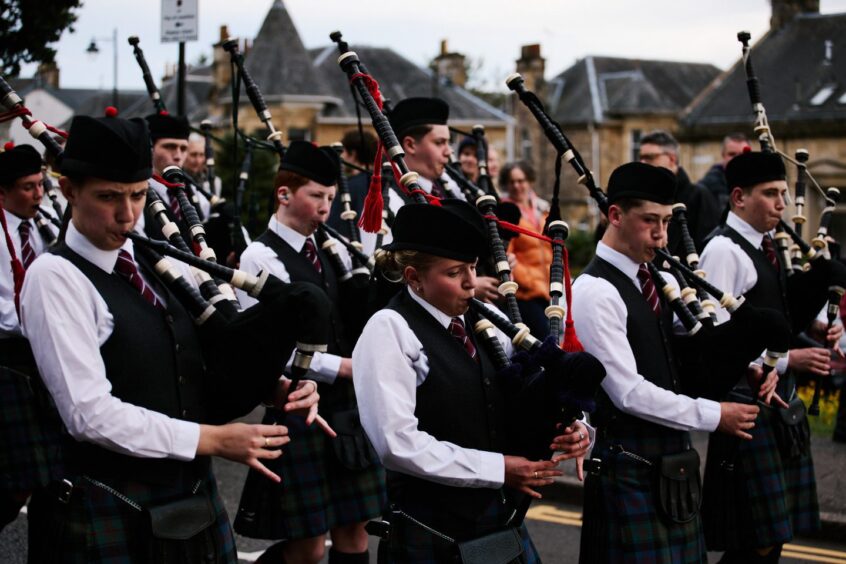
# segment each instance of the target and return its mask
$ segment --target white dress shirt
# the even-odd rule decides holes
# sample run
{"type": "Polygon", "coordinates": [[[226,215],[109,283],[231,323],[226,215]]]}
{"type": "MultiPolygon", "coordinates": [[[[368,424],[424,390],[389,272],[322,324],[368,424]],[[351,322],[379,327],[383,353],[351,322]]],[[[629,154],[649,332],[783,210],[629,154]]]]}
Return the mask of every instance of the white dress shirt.
{"type": "MultiPolygon", "coordinates": [[[[753,288],[757,283],[757,273],[753,261],[743,249],[728,237],[720,235],[711,239],[704,249],[700,258],[700,269],[706,272],[708,281],[721,290],[732,293],[735,297],[739,297],[753,288]]],[[[726,225],[736,231],[756,249],[761,249],[764,235],[731,211],[726,218],[726,225]]],[[[726,322],[731,314],[717,303],[716,314],[718,323],[726,322]]],[[[778,359],[776,369],[779,374],[784,374],[787,370],[789,355],[778,359]]]]}
{"type": "MultiPolygon", "coordinates": [[[[504,482],[504,459],[503,454],[460,447],[453,443],[439,440],[418,428],[418,419],[414,414],[416,406],[416,388],[425,381],[429,368],[428,359],[421,343],[404,318],[395,310],[383,309],[375,314],[367,323],[353,353],[353,377],[362,425],[375,449],[386,468],[450,486],[500,488],[504,482]]],[[[408,290],[412,298],[418,303],[446,329],[452,318],[408,290]]],[[[497,332],[500,340],[510,357],[511,345],[507,337],[497,332]]]]}
{"type": "MultiPolygon", "coordinates": [[[[277,256],[276,252],[259,241],[254,241],[248,245],[241,257],[240,269],[252,274],[257,274],[262,271],[267,271],[286,283],[292,282],[290,276],[284,264],[277,256]]],[[[313,357],[306,378],[330,384],[334,383],[340,368],[342,357],[333,354],[316,352],[313,357]]],[[[307,237],[279,222],[275,216],[271,216],[267,229],[275,233],[298,253],[302,252],[306,239],[310,239],[317,246],[313,236],[307,237]]],[[[257,303],[257,300],[239,289],[235,289],[240,305],[246,309],[257,303]]],[[[336,247],[347,268],[351,268],[351,260],[346,250],[340,243],[336,242],[336,247]]],[[[293,358],[293,353],[286,367],[290,369],[293,358]]]]}
{"type": "MultiPolygon", "coordinates": [[[[447,441],[440,441],[428,433],[418,429],[418,420],[415,414],[417,388],[425,382],[429,369],[428,358],[422,344],[403,317],[395,310],[383,309],[375,314],[367,323],[353,353],[353,377],[362,425],[375,449],[386,468],[442,484],[460,487],[479,487],[498,488],[504,484],[504,459],[503,454],[462,447],[447,441]]],[[[446,329],[452,321],[450,317],[407,289],[409,295],[446,329]]],[[[497,329],[496,334],[509,358],[513,350],[510,340],[497,329]]],[[[591,443],[595,435],[594,429],[586,424],[591,443]]]]}
{"type": "MultiPolygon", "coordinates": [[[[114,328],[114,319],[106,302],[87,277],[69,261],[47,252],[34,262],[27,274],[22,292],[21,315],[24,334],[29,338],[41,377],[54,400],[60,415],[70,434],[77,440],[91,442],[110,450],[137,457],[189,460],[195,458],[200,432],[198,424],[177,419],[123,401],[112,395],[100,348],[110,337],[114,328]]],[[[74,227],[71,221],[64,239],[69,248],[107,273],[113,272],[119,250],[104,251],[96,247],[74,227]]],[[[187,268],[176,264],[190,284],[195,284],[187,268]]],[[[134,257],[132,241],[128,239],[122,247],[134,257]]]]}
{"type": "MultiPolygon", "coordinates": [[[[21,335],[21,328],[14,302],[14,283],[11,262],[11,257],[4,234],[0,233],[0,339],[21,335]]],[[[6,210],[5,215],[8,228],[16,256],[23,263],[20,233],[19,229],[23,219],[6,210]]],[[[30,225],[30,233],[29,240],[36,257],[42,253],[46,246],[39,230],[33,220],[26,220],[30,225]]],[[[57,236],[58,230],[51,224],[48,228],[57,236]]]]}
{"type": "MultiPolygon", "coordinates": [[[[704,398],[694,399],[662,388],[645,379],[637,370],[635,358],[627,337],[627,310],[618,290],[606,279],[581,274],[573,284],[573,315],[577,332],[586,350],[603,363],[607,374],[601,385],[615,406],[622,411],[639,418],[675,429],[713,431],[719,424],[721,409],[718,403],[704,398]]],[[[640,286],[637,275],[640,264],[601,242],[597,246],[596,255],[621,271],[640,292],[640,286]]],[[[677,281],[669,274],[661,273],[669,283],[677,285],[677,281]]],[[[673,329],[678,332],[683,330],[676,319],[673,329]]]]}

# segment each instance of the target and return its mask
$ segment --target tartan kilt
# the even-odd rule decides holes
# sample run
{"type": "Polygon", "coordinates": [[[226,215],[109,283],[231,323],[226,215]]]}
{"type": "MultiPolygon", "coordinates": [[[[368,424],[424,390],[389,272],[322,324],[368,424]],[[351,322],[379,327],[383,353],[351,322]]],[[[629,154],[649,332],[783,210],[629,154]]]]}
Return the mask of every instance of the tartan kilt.
{"type": "MultiPolygon", "coordinates": [[[[772,428],[777,412],[763,409],[750,433],[753,437],[751,441],[738,440],[723,434],[714,433],[710,435],[703,491],[703,524],[709,550],[725,550],[745,548],[760,548],[782,544],[789,541],[797,534],[815,531],[821,526],[811,452],[795,459],[782,459],[772,428]],[[727,469],[722,462],[733,459],[733,470],[727,469]]],[[[800,425],[809,425],[806,418],[800,425]]]]}
{"type": "MultiPolygon", "coordinates": [[[[423,528],[401,517],[393,517],[389,511],[383,518],[391,523],[391,541],[380,540],[378,564],[437,564],[460,563],[457,546],[427,531],[423,528]]],[[[439,503],[405,505],[401,509],[415,519],[436,530],[459,541],[480,537],[500,530],[510,515],[511,505],[503,505],[497,496],[485,511],[481,512],[474,523],[474,531],[462,531],[462,535],[456,534],[443,519],[442,507],[439,503]]],[[[523,547],[523,554],[513,563],[526,564],[540,564],[541,560],[525,525],[521,524],[518,528],[523,547]]]]}
{"type": "Polygon", "coordinates": [[[27,370],[0,366],[0,490],[8,492],[27,492],[47,484],[63,474],[63,449],[68,436],[64,426],[48,392],[44,387],[35,369],[27,370]]]}
{"type": "Polygon", "coordinates": [[[609,475],[587,475],[585,485],[583,523],[581,534],[580,562],[587,564],[612,563],[695,563],[708,562],[700,516],[687,523],[679,524],[670,521],[660,514],[657,502],[655,471],[653,467],[633,460],[620,453],[615,454],[601,448],[595,451],[594,457],[600,458],[609,475]]]}
{"type": "MultiPolygon", "coordinates": [[[[218,491],[214,475],[210,470],[200,491],[205,491],[211,500],[217,518],[210,526],[190,539],[183,541],[153,539],[151,532],[149,516],[145,511],[139,511],[110,493],[82,479],[76,480],[70,502],[62,504],[51,487],[36,492],[31,499],[28,510],[29,530],[29,563],[48,562],[66,564],[96,563],[101,564],[139,564],[152,562],[169,564],[203,562],[223,564],[237,564],[237,557],[231,525],[218,491]]],[[[190,488],[151,486],[137,482],[122,482],[118,480],[110,480],[107,484],[145,508],[183,497],[190,493],[190,488]]]]}
{"type": "Polygon", "coordinates": [[[320,536],[333,528],[366,521],[382,514],[386,503],[385,473],[383,467],[377,464],[360,471],[349,470],[339,463],[334,454],[330,439],[318,425],[306,426],[303,417],[287,415],[275,409],[267,409],[263,421],[264,425],[282,422],[288,426],[291,441],[282,448],[283,456],[263,463],[282,478],[278,485],[252,469],[248,472],[234,526],[238,533],[251,538],[295,540],[320,536]]]}

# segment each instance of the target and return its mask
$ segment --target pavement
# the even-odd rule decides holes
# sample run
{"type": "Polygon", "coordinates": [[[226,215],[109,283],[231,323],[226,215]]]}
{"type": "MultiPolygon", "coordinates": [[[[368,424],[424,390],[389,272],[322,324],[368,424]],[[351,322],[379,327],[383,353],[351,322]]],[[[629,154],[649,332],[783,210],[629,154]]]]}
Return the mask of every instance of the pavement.
{"type": "MultiPolygon", "coordinates": [[[[820,532],[804,537],[807,538],[841,543],[846,536],[846,443],[833,442],[830,437],[822,437],[813,435],[811,445],[814,462],[822,526],[820,532]]],[[[575,467],[572,462],[564,467],[565,475],[556,479],[555,483],[542,490],[543,497],[550,501],[583,506],[583,485],[575,475],[575,467]]],[[[708,433],[694,432],[692,436],[693,444],[702,457],[702,472],[704,473],[705,454],[707,450],[708,433]]]]}

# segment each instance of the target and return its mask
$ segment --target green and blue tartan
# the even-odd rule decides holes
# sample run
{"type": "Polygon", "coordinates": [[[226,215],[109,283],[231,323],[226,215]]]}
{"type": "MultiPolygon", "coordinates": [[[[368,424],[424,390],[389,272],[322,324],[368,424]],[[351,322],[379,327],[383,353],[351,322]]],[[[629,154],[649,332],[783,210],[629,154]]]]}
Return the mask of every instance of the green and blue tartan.
{"type": "MultiPolygon", "coordinates": [[[[680,524],[669,521],[660,512],[657,501],[655,468],[620,453],[612,453],[606,444],[598,443],[591,457],[601,459],[604,469],[600,476],[590,474],[586,477],[580,555],[580,562],[587,564],[635,563],[668,564],[708,562],[699,515],[689,523],[680,524]]],[[[651,444],[657,448],[661,441],[642,439],[640,443],[644,446],[651,444]]],[[[627,444],[626,450],[641,455],[645,451],[637,451],[627,444]]],[[[652,455],[643,457],[655,461],[652,455]]],[[[678,432],[680,439],[686,435],[678,432]]]]}
{"type": "MultiPolygon", "coordinates": [[[[187,541],[159,540],[152,538],[149,516],[146,512],[137,510],[107,491],[80,479],[75,480],[73,494],[69,503],[60,503],[51,489],[40,490],[33,495],[28,508],[29,532],[29,562],[37,563],[46,562],[64,564],[143,564],[154,562],[158,564],[195,563],[237,564],[237,557],[231,525],[218,491],[214,475],[210,470],[200,489],[210,497],[216,516],[214,523],[187,541]]],[[[107,484],[143,507],[166,503],[190,494],[190,488],[151,485],[110,479],[107,484]]]]}
{"type": "Polygon", "coordinates": [[[281,422],[288,426],[291,441],[283,447],[283,455],[275,460],[265,461],[266,466],[281,476],[282,482],[277,484],[251,469],[247,476],[234,526],[238,533],[251,538],[291,540],[310,538],[324,534],[333,528],[366,521],[382,514],[386,504],[385,476],[383,467],[377,464],[360,471],[349,470],[340,464],[335,457],[329,438],[318,425],[307,426],[300,416],[283,416],[278,410],[268,409],[263,420],[266,425],[281,422]]]}
{"type": "Polygon", "coordinates": [[[49,395],[34,370],[29,374],[0,365],[0,490],[11,492],[26,492],[45,485],[63,473],[63,447],[68,436],[49,395]]]}
{"type": "MultiPolygon", "coordinates": [[[[738,442],[734,438],[715,433],[710,436],[703,492],[703,523],[709,550],[723,550],[767,547],[788,542],[799,534],[815,531],[821,526],[812,458],[810,453],[792,460],[782,459],[772,428],[777,413],[763,410],[751,432],[752,440],[738,442]],[[733,472],[726,471],[720,464],[731,452],[732,448],[737,448],[733,472]]],[[[800,425],[809,425],[806,418],[800,425]]]]}

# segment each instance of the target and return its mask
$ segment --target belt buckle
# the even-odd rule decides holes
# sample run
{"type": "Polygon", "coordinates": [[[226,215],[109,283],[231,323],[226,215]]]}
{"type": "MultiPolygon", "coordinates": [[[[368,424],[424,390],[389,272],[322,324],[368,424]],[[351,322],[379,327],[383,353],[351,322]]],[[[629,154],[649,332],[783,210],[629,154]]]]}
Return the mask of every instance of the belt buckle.
{"type": "Polygon", "coordinates": [[[73,483],[66,479],[63,479],[58,485],[59,490],[58,493],[58,501],[64,504],[68,504],[71,499],[73,491],[73,483]]]}
{"type": "Polygon", "coordinates": [[[584,471],[596,476],[600,476],[602,469],[602,460],[598,458],[584,459],[583,466],[584,471]]]}

